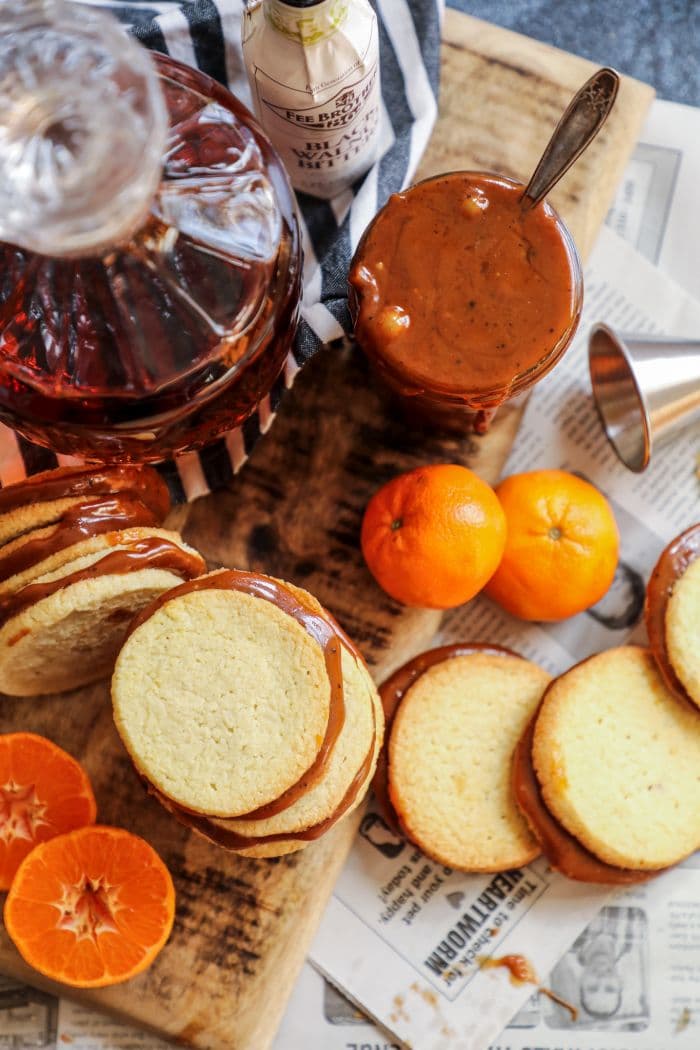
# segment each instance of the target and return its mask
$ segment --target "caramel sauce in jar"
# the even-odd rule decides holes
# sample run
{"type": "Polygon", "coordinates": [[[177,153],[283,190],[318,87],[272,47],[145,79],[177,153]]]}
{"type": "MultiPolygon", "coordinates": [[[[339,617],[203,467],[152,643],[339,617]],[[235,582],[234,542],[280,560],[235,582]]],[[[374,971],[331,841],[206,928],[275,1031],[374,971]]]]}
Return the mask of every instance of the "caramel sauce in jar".
{"type": "Polygon", "coordinates": [[[583,292],[581,267],[572,238],[554,210],[546,202],[524,212],[521,205],[522,185],[497,174],[454,172],[430,178],[391,198],[363,234],[349,272],[350,298],[357,340],[390,390],[400,397],[412,416],[431,424],[464,430],[468,422],[480,431],[501,402],[528,388],[554,366],[572,340],[580,315],[583,292]]]}

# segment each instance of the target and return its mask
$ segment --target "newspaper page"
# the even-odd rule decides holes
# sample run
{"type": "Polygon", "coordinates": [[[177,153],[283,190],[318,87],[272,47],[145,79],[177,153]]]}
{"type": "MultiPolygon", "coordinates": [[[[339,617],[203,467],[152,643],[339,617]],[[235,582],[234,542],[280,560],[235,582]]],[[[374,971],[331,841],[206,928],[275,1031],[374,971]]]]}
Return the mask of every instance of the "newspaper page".
{"type": "Polygon", "coordinates": [[[700,298],[700,240],[690,232],[700,229],[700,196],[696,190],[700,171],[700,109],[657,99],[651,107],[637,146],[626,169],[607,219],[608,225],[662,271],[672,278],[693,296],[700,298]]]}
{"type": "MultiPolygon", "coordinates": [[[[565,1018],[557,1028],[555,1009],[536,995],[528,999],[493,1046],[505,1050],[666,1050],[666,1046],[700,1047],[700,964],[694,966],[693,952],[700,952],[700,885],[683,892],[676,918],[670,918],[672,906],[664,888],[667,877],[629,896],[646,915],[644,947],[637,950],[638,964],[646,976],[636,978],[645,1023],[638,1023],[626,999],[634,993],[625,990],[625,1007],[615,1017],[595,1023],[582,1017],[567,1037],[565,1018]],[[658,996],[668,986],[657,1006],[650,989],[658,996]]],[[[658,100],[652,107],[609,214],[607,225],[689,292],[700,297],[700,239],[689,236],[689,230],[700,228],[700,196],[695,188],[700,171],[700,110],[658,100]]],[[[75,1046],[79,1050],[164,1050],[170,1044],[76,1004],[0,978],[0,1048],[75,1046]]],[[[273,1050],[391,1050],[402,1045],[397,1037],[376,1026],[307,963],[290,1003],[273,1050]]],[[[608,625],[590,615],[585,623],[591,651],[641,632],[634,624],[638,615],[640,580],[646,576],[667,530],[663,524],[647,529],[646,515],[636,498],[631,508],[615,482],[615,510],[624,533],[631,529],[632,540],[625,539],[624,565],[608,600],[621,604],[619,616],[630,625],[610,634],[610,616],[604,608],[595,611],[608,625]],[[641,548],[650,540],[647,556],[641,548]]],[[[522,444],[524,428],[508,467],[509,472],[541,465],[570,465],[605,487],[599,459],[607,455],[591,419],[588,440],[599,444],[598,463],[580,462],[564,448],[547,463],[539,457],[546,442],[557,441],[560,418],[550,420],[550,434],[535,434],[531,425],[535,397],[526,418],[530,445],[522,444]]],[[[527,628],[530,638],[521,641],[523,625],[504,624],[499,627],[512,644],[557,670],[572,663],[582,638],[578,624],[570,638],[568,625],[545,632],[527,628]]],[[[636,318],[643,328],[649,303],[654,307],[645,325],[697,336],[700,326],[674,299],[677,328],[672,328],[662,308],[663,284],[647,270],[645,287],[654,293],[637,297],[644,317],[619,309],[620,324],[629,329],[636,318]]],[[[602,237],[587,277],[586,296],[589,305],[598,276],[609,283],[599,291],[614,299],[626,270],[613,251],[607,270],[600,268],[609,238],[602,237]]],[[[562,950],[572,967],[581,953],[577,931],[587,920],[583,907],[562,950]]],[[[672,472],[665,487],[657,487],[662,475],[656,461],[654,471],[658,518],[665,516],[664,491],[675,490],[672,472]]],[[[455,915],[465,889],[438,885],[455,915]]],[[[573,347],[561,376],[572,380],[572,399],[584,373],[568,374],[575,360],[573,347]]],[[[475,612],[485,636],[496,630],[487,607],[475,612]]],[[[383,1018],[389,1027],[405,1006],[400,996],[383,1018]]],[[[470,626],[456,617],[449,625],[450,637],[456,637],[470,626]]],[[[594,319],[618,317],[603,298],[594,319]]],[[[381,889],[386,887],[405,864],[388,867],[381,889]]],[[[531,907],[532,891],[513,906],[523,912],[531,907]]],[[[692,439],[684,441],[683,462],[694,455],[692,439]]],[[[380,973],[378,955],[374,966],[371,939],[366,963],[380,973]]],[[[424,920],[429,911],[418,894],[403,905],[422,904],[424,920]]],[[[436,870],[420,889],[422,893],[443,873],[436,870]]],[[[554,988],[559,979],[556,966],[545,982],[554,988]]],[[[371,837],[380,841],[381,824],[375,822],[371,837]]],[[[410,883],[422,873],[415,871],[404,890],[416,890],[410,883]]],[[[632,961],[629,957],[621,971],[623,978],[632,961]]],[[[606,908],[623,908],[620,898],[606,908]]],[[[430,1046],[414,1039],[416,1050],[430,1046]]],[[[690,484],[687,464],[681,472],[690,484]]],[[[681,512],[689,492],[680,498],[681,512]]],[[[636,261],[627,274],[637,274],[636,261]]],[[[640,492],[642,506],[649,493],[640,492]]],[[[626,475],[627,486],[636,482],[626,475]]]]}
{"type": "MultiPolygon", "coordinates": [[[[370,809],[312,947],[311,961],[401,1040],[421,1050],[485,1050],[529,997],[528,988],[512,986],[505,971],[479,969],[480,956],[523,953],[541,976],[547,973],[606,902],[605,889],[573,883],[550,871],[542,860],[520,871],[491,876],[461,876],[430,861],[390,832],[378,813],[370,809]]],[[[613,505],[622,536],[620,564],[611,590],[594,608],[559,624],[524,624],[482,596],[447,616],[438,641],[481,640],[512,647],[557,674],[594,652],[644,637],[642,614],[646,579],[667,541],[699,517],[700,491],[697,473],[698,432],[687,431],[657,453],[648,472],[634,476],[620,464],[604,436],[592,402],[587,371],[587,335],[593,321],[604,320],[625,331],[661,331],[682,337],[700,333],[700,305],[614,234],[604,228],[587,271],[585,316],[564,367],[554,370],[532,393],[505,473],[556,466],[583,475],[601,488],[613,505]]],[[[673,890],[692,901],[696,880],[692,869],[663,877],[649,893],[663,893],[671,908],[673,890]]],[[[582,1025],[595,1015],[579,1002],[582,1025]]],[[[655,981],[660,988],[668,976],[659,972],[655,981]]]]}

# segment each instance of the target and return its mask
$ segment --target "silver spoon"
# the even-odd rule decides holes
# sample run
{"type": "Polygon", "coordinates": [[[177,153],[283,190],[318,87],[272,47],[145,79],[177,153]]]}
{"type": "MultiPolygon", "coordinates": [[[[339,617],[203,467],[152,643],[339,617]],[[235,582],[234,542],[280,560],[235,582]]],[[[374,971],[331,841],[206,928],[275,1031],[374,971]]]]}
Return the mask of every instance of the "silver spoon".
{"type": "Polygon", "coordinates": [[[555,129],[521,198],[523,208],[527,210],[537,205],[551,190],[594,139],[610,113],[616,98],[619,86],[619,76],[613,69],[605,67],[599,70],[577,91],[555,129]]]}

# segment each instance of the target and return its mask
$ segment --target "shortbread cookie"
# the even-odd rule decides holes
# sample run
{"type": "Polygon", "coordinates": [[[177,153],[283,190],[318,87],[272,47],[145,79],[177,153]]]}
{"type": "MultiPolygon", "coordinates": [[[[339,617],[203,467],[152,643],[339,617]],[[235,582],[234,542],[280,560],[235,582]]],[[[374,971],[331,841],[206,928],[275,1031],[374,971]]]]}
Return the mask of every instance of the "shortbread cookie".
{"type": "Polygon", "coordinates": [[[651,870],[670,866],[700,847],[700,712],[678,702],[664,684],[651,653],[642,647],[628,646],[597,654],[560,676],[548,690],[537,719],[532,752],[534,766],[546,805],[555,818],[590,851],[608,864],[636,870],[651,870]]]}
{"type": "Polygon", "coordinates": [[[517,745],[513,757],[513,793],[518,806],[551,866],[562,874],[577,881],[610,885],[630,885],[646,881],[661,872],[633,870],[606,864],[587,849],[556,820],[546,807],[532,761],[532,747],[537,714],[531,720],[517,745]]]}
{"type": "Polygon", "coordinates": [[[668,655],[673,668],[691,700],[700,707],[700,557],[697,557],[676,582],[668,602],[665,620],[666,643],[668,655]]]}
{"type": "Polygon", "coordinates": [[[285,855],[305,848],[332,829],[338,822],[356,809],[362,802],[369,788],[381,746],[383,721],[377,697],[375,708],[377,719],[371,748],[358,769],[354,770],[348,780],[346,789],[340,802],[329,811],[323,819],[311,826],[295,832],[271,832],[255,837],[242,835],[230,827],[234,822],[219,818],[212,818],[192,813],[177,806],[168,799],[156,793],[162,804],[182,823],[215,844],[248,857],[263,858],[285,855]]]}
{"type": "MultiPolygon", "coordinates": [[[[117,660],[112,686],[115,723],[138,770],[161,792],[180,805],[197,812],[218,816],[240,816],[275,800],[307,772],[321,749],[329,720],[331,689],[323,648],[299,620],[262,595],[276,593],[275,582],[259,576],[259,594],[224,587],[224,574],[214,573],[200,581],[204,589],[178,588],[162,606],[151,609],[127,640],[117,660]],[[144,694],[143,677],[147,674],[150,686],[144,694]]],[[[306,612],[315,629],[329,633],[325,621],[306,612]]],[[[290,602],[304,613],[288,590],[290,602]]]]}
{"type": "Polygon", "coordinates": [[[114,522],[112,530],[131,524],[160,524],[171,506],[166,484],[152,468],[130,466],[101,468],[63,468],[32,476],[23,482],[0,489],[0,545],[4,545],[35,530],[58,523],[62,517],[88,503],[94,503],[108,496],[129,496],[132,504],[137,501],[151,512],[149,516],[127,522],[122,519],[114,522]]]}
{"type": "Polygon", "coordinates": [[[539,848],[513,800],[511,781],[511,755],[551,676],[538,666],[510,653],[476,652],[449,658],[428,668],[405,693],[395,714],[388,745],[390,800],[406,835],[429,856],[448,866],[465,871],[498,871],[523,865],[538,856],[539,848]]]}
{"type": "Polygon", "coordinates": [[[200,555],[184,544],[178,534],[158,529],[133,529],[97,537],[73,548],[74,557],[51,571],[35,573],[29,583],[0,595],[0,691],[21,697],[63,691],[95,680],[109,672],[132,617],[157,596],[184,580],[202,573],[206,567],[200,555]]]}
{"type": "Polygon", "coordinates": [[[650,577],[646,592],[645,617],[650,647],[666,685],[675,696],[690,704],[700,705],[700,570],[696,567],[700,559],[700,522],[673,539],[663,551],[650,577]]]}
{"type": "Polygon", "coordinates": [[[171,505],[167,485],[153,468],[146,466],[123,465],[104,467],[84,466],[59,468],[35,474],[19,482],[0,489],[0,515],[5,515],[13,510],[42,503],[64,500],[68,498],[77,498],[84,501],[107,493],[129,492],[139,498],[157,514],[160,520],[164,519],[171,505]]]}
{"type": "Polygon", "coordinates": [[[381,736],[383,723],[378,695],[365,666],[343,647],[342,664],[345,716],[342,729],[337,738],[322,778],[310,788],[305,789],[302,781],[296,801],[282,809],[274,803],[265,809],[279,811],[253,819],[249,817],[225,820],[223,826],[242,835],[256,837],[274,834],[302,831],[323,821],[340,805],[354,777],[375,745],[377,736],[381,736]]]}

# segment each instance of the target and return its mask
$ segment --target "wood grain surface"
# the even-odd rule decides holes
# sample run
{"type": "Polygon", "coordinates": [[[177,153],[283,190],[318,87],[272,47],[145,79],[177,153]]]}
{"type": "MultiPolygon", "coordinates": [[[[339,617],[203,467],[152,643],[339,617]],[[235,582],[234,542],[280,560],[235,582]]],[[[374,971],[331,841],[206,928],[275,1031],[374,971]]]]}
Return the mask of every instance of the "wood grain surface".
{"type": "MultiPolygon", "coordinates": [[[[145,795],[113,729],[107,686],[102,684],[73,693],[31,701],[5,699],[0,706],[0,730],[25,729],[46,734],[85,762],[95,787],[101,822],[123,825],[147,838],[165,859],[176,881],[177,911],[173,936],[152,969],[124,986],[82,993],[79,998],[183,1044],[229,1050],[264,1050],[269,1046],[322,911],[350,845],[357,819],[351,820],[303,852],[277,861],[252,861],[228,855],[185,831],[145,795]]],[[[380,592],[364,568],[357,544],[362,511],[370,495],[384,480],[417,464],[441,461],[467,463],[489,480],[497,478],[517,425],[518,410],[502,410],[487,437],[443,440],[405,427],[373,384],[363,358],[351,348],[320,353],[297,381],[274,425],[230,488],[173,512],[172,522],[215,565],[248,567],[281,576],[308,588],[328,606],[363,649],[378,679],[428,644],[439,624],[439,613],[399,607],[380,592]]],[[[419,174],[459,168],[497,170],[526,180],[573,90],[592,72],[591,63],[448,10],[444,27],[441,115],[419,174]]],[[[625,79],[614,114],[596,143],[552,195],[585,257],[600,226],[653,94],[650,87],[625,79]]],[[[0,971],[63,995],[66,991],[39,978],[22,963],[3,931],[0,937],[0,971]]]]}

